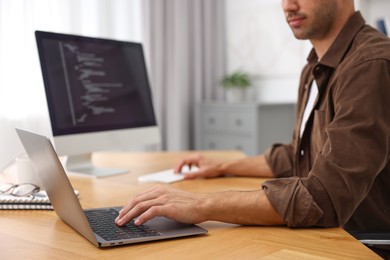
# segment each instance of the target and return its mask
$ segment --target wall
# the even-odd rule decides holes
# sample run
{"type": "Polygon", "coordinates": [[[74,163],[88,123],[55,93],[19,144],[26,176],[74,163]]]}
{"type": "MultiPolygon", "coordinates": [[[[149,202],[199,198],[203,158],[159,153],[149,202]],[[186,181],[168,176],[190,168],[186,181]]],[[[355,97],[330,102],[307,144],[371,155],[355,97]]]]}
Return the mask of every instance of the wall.
{"type": "Polygon", "coordinates": [[[361,11],[367,22],[369,24],[375,27],[378,18],[386,17],[390,17],[390,1],[388,0],[355,0],[355,3],[356,9],[361,10],[361,11]]]}
{"type": "MultiPolygon", "coordinates": [[[[299,41],[295,39],[286,22],[281,7],[281,0],[247,0],[243,1],[233,0],[226,0],[227,46],[227,71],[230,72],[238,68],[243,69],[256,76],[254,84],[257,93],[253,98],[259,101],[268,103],[283,102],[294,102],[296,97],[300,71],[305,62],[312,45],[307,41],[299,41]]],[[[367,22],[369,24],[375,27],[377,19],[385,16],[390,17],[390,0],[355,0],[356,9],[361,11],[367,22]]]]}
{"type": "Polygon", "coordinates": [[[255,82],[256,92],[255,99],[261,102],[273,103],[284,102],[295,102],[297,94],[297,90],[300,72],[303,65],[305,64],[307,55],[310,50],[310,46],[309,42],[296,40],[286,22],[282,11],[280,1],[270,0],[247,0],[243,1],[231,0],[226,0],[227,46],[227,71],[230,72],[236,69],[243,69],[255,76],[255,82]]]}

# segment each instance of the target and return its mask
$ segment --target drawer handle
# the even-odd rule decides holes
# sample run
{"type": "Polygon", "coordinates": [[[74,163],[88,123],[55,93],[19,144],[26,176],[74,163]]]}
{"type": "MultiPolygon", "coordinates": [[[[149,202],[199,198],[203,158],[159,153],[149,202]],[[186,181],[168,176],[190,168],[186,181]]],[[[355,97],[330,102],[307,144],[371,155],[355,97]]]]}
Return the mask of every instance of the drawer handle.
{"type": "Polygon", "coordinates": [[[216,148],[216,144],[214,142],[210,142],[208,146],[209,146],[209,149],[215,149],[216,148]]]}
{"type": "Polygon", "coordinates": [[[235,150],[239,150],[242,151],[243,149],[241,145],[237,145],[235,148],[237,149],[235,150]]]}
{"type": "Polygon", "coordinates": [[[241,126],[242,124],[242,120],[240,119],[236,119],[235,122],[236,126],[241,126]]]}

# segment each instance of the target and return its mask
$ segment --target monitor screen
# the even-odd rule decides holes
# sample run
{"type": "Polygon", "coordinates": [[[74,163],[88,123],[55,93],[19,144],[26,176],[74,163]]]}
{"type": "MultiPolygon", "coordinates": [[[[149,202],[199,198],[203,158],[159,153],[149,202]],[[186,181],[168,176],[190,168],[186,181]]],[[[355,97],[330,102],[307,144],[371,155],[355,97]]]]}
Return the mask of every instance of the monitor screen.
{"type": "Polygon", "coordinates": [[[87,153],[102,150],[117,150],[119,146],[124,146],[146,142],[154,142],[159,140],[153,105],[151,89],[149,82],[141,43],[128,42],[82,36],[36,31],[36,37],[51,124],[56,150],[61,155],[71,155],[87,153]]]}

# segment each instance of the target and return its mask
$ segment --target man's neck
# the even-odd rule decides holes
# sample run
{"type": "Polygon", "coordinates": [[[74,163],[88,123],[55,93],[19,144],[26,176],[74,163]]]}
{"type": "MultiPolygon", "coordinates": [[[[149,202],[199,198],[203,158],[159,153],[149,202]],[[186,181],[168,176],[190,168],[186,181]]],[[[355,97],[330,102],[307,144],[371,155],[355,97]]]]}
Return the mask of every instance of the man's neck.
{"type": "Polygon", "coordinates": [[[319,39],[312,39],[310,40],[316,53],[318,57],[318,59],[321,59],[333,43],[349,19],[353,14],[354,10],[351,11],[346,13],[338,19],[335,22],[331,30],[323,37],[319,39]]]}

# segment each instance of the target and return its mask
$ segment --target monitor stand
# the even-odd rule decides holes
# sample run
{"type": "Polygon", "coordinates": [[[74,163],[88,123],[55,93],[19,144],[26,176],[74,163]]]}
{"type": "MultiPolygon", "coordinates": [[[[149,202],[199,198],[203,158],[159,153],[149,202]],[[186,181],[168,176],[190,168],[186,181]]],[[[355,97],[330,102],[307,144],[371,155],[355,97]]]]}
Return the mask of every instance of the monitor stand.
{"type": "Polygon", "coordinates": [[[87,175],[94,177],[106,177],[114,175],[123,174],[128,172],[128,170],[126,169],[104,168],[94,166],[92,162],[92,154],[83,154],[81,155],[76,155],[68,156],[66,163],[66,170],[71,172],[84,174],[87,175]]]}

